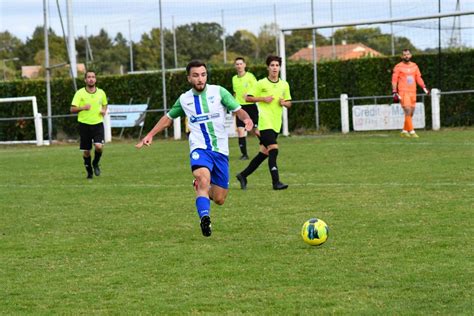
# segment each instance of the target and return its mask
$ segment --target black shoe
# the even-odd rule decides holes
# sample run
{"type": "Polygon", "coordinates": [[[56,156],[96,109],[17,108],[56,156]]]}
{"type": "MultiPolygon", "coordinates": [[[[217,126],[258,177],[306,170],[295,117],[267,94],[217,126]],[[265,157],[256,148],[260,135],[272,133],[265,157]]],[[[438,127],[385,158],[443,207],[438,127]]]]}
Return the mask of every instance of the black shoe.
{"type": "Polygon", "coordinates": [[[86,166],[87,175],[87,179],[92,179],[93,177],[93,170],[91,166],[86,166]]]}
{"type": "Polygon", "coordinates": [[[93,169],[95,176],[100,176],[101,172],[100,167],[99,169],[99,165],[95,165],[94,164],[93,169]]]}
{"type": "Polygon", "coordinates": [[[241,160],[248,160],[249,158],[247,154],[242,154],[242,156],[238,159],[241,160]]]}
{"type": "Polygon", "coordinates": [[[247,181],[246,177],[245,177],[239,173],[236,176],[236,177],[240,184],[241,189],[244,190],[246,189],[247,185],[247,181]]]}
{"type": "Polygon", "coordinates": [[[210,237],[212,232],[211,227],[211,221],[209,216],[206,215],[201,218],[200,225],[202,232],[203,236],[210,237]]]}
{"type": "Polygon", "coordinates": [[[273,189],[276,190],[283,190],[288,188],[288,185],[286,184],[280,183],[282,182],[278,182],[273,184],[273,189]]]}

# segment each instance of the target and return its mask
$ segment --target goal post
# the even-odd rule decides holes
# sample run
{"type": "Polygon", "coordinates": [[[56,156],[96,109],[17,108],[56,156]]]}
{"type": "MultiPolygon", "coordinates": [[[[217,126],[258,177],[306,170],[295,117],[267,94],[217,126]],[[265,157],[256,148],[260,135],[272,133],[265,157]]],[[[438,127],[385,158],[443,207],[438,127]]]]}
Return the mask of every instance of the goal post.
{"type": "MultiPolygon", "coordinates": [[[[289,32],[301,30],[311,30],[315,31],[321,29],[354,26],[363,26],[379,24],[387,24],[401,22],[407,22],[421,20],[427,20],[474,15],[474,11],[454,11],[456,12],[434,14],[428,15],[399,18],[376,19],[372,20],[365,20],[336,23],[317,24],[305,26],[297,27],[280,28],[279,31],[278,50],[282,58],[281,73],[282,80],[287,80],[286,75],[286,61],[285,32],[289,32]]],[[[282,132],[285,136],[289,135],[288,124],[288,113],[285,107],[283,110],[283,125],[282,132]]],[[[314,70],[314,79],[313,88],[316,96],[317,96],[318,86],[317,61],[313,60],[314,70]]],[[[315,111],[318,112],[318,98],[315,97],[314,104],[315,102],[315,111]]],[[[435,121],[436,129],[439,125],[439,121],[435,121]]],[[[316,119],[318,120],[320,114],[316,112],[316,119]]],[[[314,45],[312,50],[316,51],[316,45],[314,45]]],[[[316,126],[319,126],[319,122],[316,122],[316,126]]]]}
{"type": "MultiPolygon", "coordinates": [[[[36,143],[37,146],[41,146],[45,145],[43,137],[43,130],[42,115],[38,111],[37,100],[35,96],[27,96],[25,97],[20,97],[0,98],[0,103],[6,103],[27,102],[31,102],[32,106],[33,117],[26,117],[23,119],[33,119],[34,121],[36,140],[14,141],[15,140],[9,141],[0,141],[0,144],[11,144],[32,143],[36,143]]],[[[2,120],[6,121],[15,119],[11,118],[5,118],[2,120]]]]}

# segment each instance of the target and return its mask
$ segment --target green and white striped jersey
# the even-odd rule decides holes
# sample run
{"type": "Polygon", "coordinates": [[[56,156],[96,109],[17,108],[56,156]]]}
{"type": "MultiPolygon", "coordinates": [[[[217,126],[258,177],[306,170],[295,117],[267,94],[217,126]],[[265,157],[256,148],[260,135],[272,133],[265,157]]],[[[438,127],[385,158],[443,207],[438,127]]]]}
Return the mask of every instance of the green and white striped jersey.
{"type": "Polygon", "coordinates": [[[229,152],[228,145],[228,135],[225,129],[225,118],[227,110],[234,112],[242,107],[227,90],[220,86],[207,84],[205,90],[199,93],[193,89],[191,89],[181,95],[167,114],[169,118],[174,119],[186,115],[188,119],[188,125],[190,132],[189,138],[190,150],[191,152],[197,148],[210,150],[221,153],[228,156],[229,152]]]}

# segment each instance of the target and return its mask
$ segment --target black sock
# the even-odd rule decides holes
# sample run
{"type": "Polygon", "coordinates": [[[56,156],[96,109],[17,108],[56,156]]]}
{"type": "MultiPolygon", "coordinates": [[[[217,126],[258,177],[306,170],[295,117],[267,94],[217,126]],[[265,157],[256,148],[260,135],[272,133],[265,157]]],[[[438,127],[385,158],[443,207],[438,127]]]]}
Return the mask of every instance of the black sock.
{"type": "Polygon", "coordinates": [[[238,140],[240,150],[242,154],[243,155],[247,155],[246,141],[246,137],[239,137],[238,140]]]}
{"type": "Polygon", "coordinates": [[[94,159],[93,161],[93,165],[96,166],[97,166],[101,158],[102,154],[101,150],[100,152],[96,150],[95,153],[94,159]]]}
{"type": "Polygon", "coordinates": [[[90,156],[88,157],[83,156],[84,161],[84,165],[87,167],[85,168],[90,167],[91,167],[91,158],[90,156]]]}
{"type": "Polygon", "coordinates": [[[261,152],[259,152],[252,160],[249,164],[247,168],[241,172],[241,176],[242,175],[245,177],[249,176],[252,173],[257,169],[260,165],[268,156],[264,154],[261,152]]]}
{"type": "Polygon", "coordinates": [[[269,157],[268,164],[272,179],[272,183],[275,184],[279,182],[279,174],[277,166],[277,163],[278,149],[273,149],[269,151],[269,157]]]}

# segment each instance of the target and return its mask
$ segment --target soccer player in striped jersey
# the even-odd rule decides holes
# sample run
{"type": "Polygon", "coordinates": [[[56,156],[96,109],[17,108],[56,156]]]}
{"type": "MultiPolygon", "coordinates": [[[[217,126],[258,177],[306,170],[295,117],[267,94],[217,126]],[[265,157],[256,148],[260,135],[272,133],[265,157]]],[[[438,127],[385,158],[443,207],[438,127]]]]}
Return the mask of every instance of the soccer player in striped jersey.
{"type": "Polygon", "coordinates": [[[421,87],[426,94],[429,94],[421,75],[421,73],[416,63],[411,61],[412,55],[409,49],[404,49],[402,53],[402,62],[398,63],[394,68],[392,78],[392,92],[395,103],[401,102],[400,103],[405,115],[405,119],[403,129],[401,133],[401,137],[412,138],[416,138],[420,137],[416,133],[413,126],[412,119],[415,110],[416,102],[416,92],[417,84],[421,87]]]}
{"type": "Polygon", "coordinates": [[[279,148],[277,141],[282,125],[282,117],[283,107],[291,108],[291,100],[290,89],[287,82],[279,77],[282,57],[274,56],[269,56],[266,60],[268,75],[266,78],[259,80],[252,90],[248,92],[246,100],[250,102],[257,102],[259,114],[258,125],[260,136],[260,151],[252,160],[246,169],[236,175],[242,189],[246,189],[247,183],[247,177],[254,172],[268,156],[268,165],[272,180],[272,185],[274,190],[280,190],[287,189],[288,185],[280,182],[279,171],[277,165],[277,159],[279,148]]]}
{"type": "Polygon", "coordinates": [[[135,147],[140,148],[151,145],[154,135],[171,126],[174,119],[184,116],[188,118],[190,154],[190,162],[192,173],[195,179],[194,184],[196,195],[195,205],[199,216],[202,234],[207,237],[211,235],[210,200],[219,205],[224,204],[228,191],[229,180],[228,135],[225,129],[225,118],[227,110],[235,113],[245,124],[245,128],[249,131],[253,128],[252,120],[230,93],[224,88],[220,86],[207,84],[207,67],[203,62],[195,60],[189,63],[186,68],[188,81],[192,88],[180,96],[168,113],[161,118],[153,128],[135,147]]]}
{"type": "MultiPolygon", "coordinates": [[[[247,92],[257,83],[255,76],[250,72],[246,71],[246,65],[244,57],[237,57],[234,62],[234,64],[237,74],[232,77],[232,84],[236,100],[240,103],[243,109],[248,113],[254,124],[254,132],[256,132],[258,121],[258,112],[257,105],[253,102],[246,101],[247,92]]],[[[246,140],[246,135],[247,133],[244,128],[245,124],[241,120],[237,118],[236,126],[237,124],[238,142],[241,153],[240,160],[247,160],[249,159],[247,151],[246,140]]]]}

